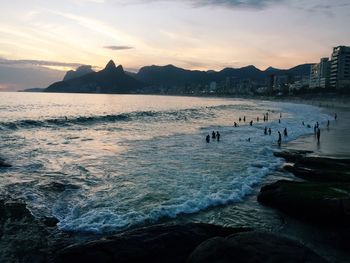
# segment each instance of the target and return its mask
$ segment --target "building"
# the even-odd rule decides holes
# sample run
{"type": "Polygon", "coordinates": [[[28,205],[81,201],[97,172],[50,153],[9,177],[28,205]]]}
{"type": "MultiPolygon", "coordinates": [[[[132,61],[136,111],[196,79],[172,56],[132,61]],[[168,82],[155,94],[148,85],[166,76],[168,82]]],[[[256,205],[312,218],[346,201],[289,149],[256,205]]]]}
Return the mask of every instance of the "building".
{"type": "Polygon", "coordinates": [[[350,47],[344,46],[333,47],[333,52],[331,58],[330,81],[330,87],[335,90],[341,90],[345,89],[350,90],[350,47]]]}
{"type": "Polygon", "coordinates": [[[329,88],[330,82],[330,68],[331,64],[328,58],[321,58],[320,63],[311,66],[310,78],[309,87],[311,89],[319,88],[323,88],[324,89],[329,88]]]}

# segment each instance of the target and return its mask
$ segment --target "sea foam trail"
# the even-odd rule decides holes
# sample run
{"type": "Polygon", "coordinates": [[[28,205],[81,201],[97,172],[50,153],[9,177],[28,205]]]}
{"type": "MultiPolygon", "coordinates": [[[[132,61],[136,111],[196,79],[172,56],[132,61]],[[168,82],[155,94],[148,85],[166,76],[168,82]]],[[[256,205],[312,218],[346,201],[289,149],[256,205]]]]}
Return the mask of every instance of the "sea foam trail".
{"type": "MultiPolygon", "coordinates": [[[[60,202],[56,203],[55,214],[60,220],[59,227],[67,231],[106,232],[122,230],[134,226],[147,223],[152,223],[164,218],[174,218],[182,214],[196,213],[209,208],[243,201],[246,196],[252,193],[253,187],[261,182],[263,178],[281,164],[281,160],[273,156],[273,151],[277,149],[277,131],[282,132],[285,127],[289,130],[288,137],[283,137],[283,143],[293,140],[302,135],[313,133],[313,129],[307,127],[307,123],[312,126],[318,121],[322,126],[330,117],[321,113],[318,108],[308,106],[291,104],[278,105],[284,116],[280,122],[276,119],[269,123],[260,122],[252,125],[243,125],[237,128],[225,126],[219,127],[223,138],[219,144],[215,141],[208,144],[204,142],[203,128],[198,134],[181,135],[165,138],[145,141],[133,151],[126,153],[142,160],[141,164],[132,164],[131,170],[126,166],[119,166],[129,172],[122,181],[117,180],[107,196],[104,191],[97,191],[99,197],[93,196],[86,198],[80,197],[79,201],[68,207],[60,202]],[[263,130],[265,126],[272,128],[272,136],[264,135],[263,130]],[[127,181],[127,187],[122,186],[127,181]]],[[[209,133],[212,127],[208,127],[209,133]]]]}

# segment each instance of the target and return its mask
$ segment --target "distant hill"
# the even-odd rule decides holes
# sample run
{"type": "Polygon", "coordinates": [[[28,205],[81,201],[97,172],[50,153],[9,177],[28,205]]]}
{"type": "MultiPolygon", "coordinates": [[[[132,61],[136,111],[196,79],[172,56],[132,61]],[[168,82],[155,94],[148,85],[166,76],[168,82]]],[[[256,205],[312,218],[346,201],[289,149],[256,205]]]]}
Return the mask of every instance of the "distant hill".
{"type": "Polygon", "coordinates": [[[125,73],[122,66],[120,64],[117,68],[115,64],[111,59],[108,63],[104,69],[98,72],[92,72],[79,77],[69,79],[57,82],[51,85],[45,89],[45,92],[55,92],[78,93],[136,93],[138,89],[142,88],[147,85],[143,82],[139,81],[125,73]]]}
{"type": "Polygon", "coordinates": [[[278,69],[269,67],[264,72],[252,65],[240,68],[226,68],[220,71],[208,71],[188,70],[176,67],[172,65],[160,66],[156,66],[154,65],[141,68],[138,73],[133,75],[138,80],[155,85],[172,86],[190,84],[201,84],[213,81],[223,81],[228,77],[236,78],[237,80],[248,79],[258,82],[262,82],[272,75],[287,75],[291,76],[308,75],[310,74],[310,68],[312,64],[303,64],[290,69],[278,69]]]}
{"type": "Polygon", "coordinates": [[[66,81],[72,79],[77,78],[90,73],[94,72],[91,67],[90,65],[85,65],[78,67],[75,71],[73,70],[68,71],[64,77],[63,80],[66,81]]]}
{"type": "Polygon", "coordinates": [[[29,88],[27,89],[21,90],[18,92],[41,92],[45,89],[43,88],[29,88]]]}

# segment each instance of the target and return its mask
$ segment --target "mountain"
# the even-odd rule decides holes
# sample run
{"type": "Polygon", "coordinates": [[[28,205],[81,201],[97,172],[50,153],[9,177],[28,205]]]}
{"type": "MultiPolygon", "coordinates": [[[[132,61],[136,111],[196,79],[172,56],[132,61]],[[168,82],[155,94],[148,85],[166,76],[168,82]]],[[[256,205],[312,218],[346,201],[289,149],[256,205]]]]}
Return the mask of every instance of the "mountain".
{"type": "Polygon", "coordinates": [[[172,86],[177,85],[182,85],[190,83],[205,83],[210,80],[207,73],[203,71],[192,70],[188,70],[176,67],[172,65],[160,66],[151,65],[153,66],[148,66],[141,68],[135,76],[137,80],[156,85],[172,86]]]}
{"type": "Polygon", "coordinates": [[[122,66],[120,64],[117,68],[115,64],[111,59],[108,63],[104,69],[98,72],[92,72],[79,77],[74,78],[57,82],[51,85],[45,89],[45,92],[57,92],[80,93],[136,93],[138,89],[141,89],[147,85],[143,82],[139,81],[125,73],[122,66]]]}
{"type": "Polygon", "coordinates": [[[270,75],[288,75],[292,77],[297,76],[310,74],[310,68],[312,64],[303,64],[290,69],[278,69],[270,67],[263,71],[252,65],[240,68],[225,68],[220,71],[208,71],[188,70],[176,67],[172,65],[160,66],[156,66],[154,65],[141,68],[137,74],[133,76],[140,81],[152,84],[152,85],[171,86],[182,86],[188,84],[207,84],[212,81],[221,82],[219,81],[224,81],[229,77],[234,78],[238,80],[249,79],[256,82],[263,83],[270,75]]]}
{"type": "Polygon", "coordinates": [[[68,71],[64,77],[63,80],[66,81],[71,79],[80,77],[87,74],[94,72],[91,67],[90,65],[85,65],[78,67],[75,71],[73,70],[68,71]]]}
{"type": "Polygon", "coordinates": [[[41,92],[45,89],[43,88],[29,88],[27,89],[21,90],[18,92],[41,92]]]}

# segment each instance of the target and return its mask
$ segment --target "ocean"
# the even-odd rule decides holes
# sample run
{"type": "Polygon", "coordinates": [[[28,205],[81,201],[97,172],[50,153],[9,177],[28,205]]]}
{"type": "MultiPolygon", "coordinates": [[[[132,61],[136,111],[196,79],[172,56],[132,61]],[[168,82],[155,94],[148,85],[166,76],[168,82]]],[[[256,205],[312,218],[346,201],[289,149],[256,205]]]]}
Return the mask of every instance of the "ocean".
{"type": "Polygon", "coordinates": [[[252,195],[271,175],[277,173],[283,161],[272,154],[281,148],[277,145],[278,131],[282,133],[282,149],[287,142],[314,132],[313,127],[317,121],[323,128],[331,117],[317,107],[299,104],[227,98],[210,98],[133,95],[17,93],[0,93],[0,156],[13,166],[9,168],[0,168],[0,194],[24,200],[33,215],[39,218],[46,216],[59,219],[58,227],[65,231],[96,233],[109,233],[165,221],[185,220],[235,226],[259,221],[264,213],[263,208],[252,204],[252,195]],[[221,135],[220,141],[212,140],[206,144],[205,137],[213,131],[219,131],[221,135]],[[271,128],[272,135],[264,135],[264,127],[271,128]],[[262,121],[265,113],[270,117],[267,122],[262,121]],[[283,136],[284,127],[288,129],[288,137],[283,136]],[[245,116],[247,122],[237,120],[245,116]],[[233,127],[235,121],[240,127],[233,127]],[[253,126],[248,125],[253,119],[253,126]]]}

